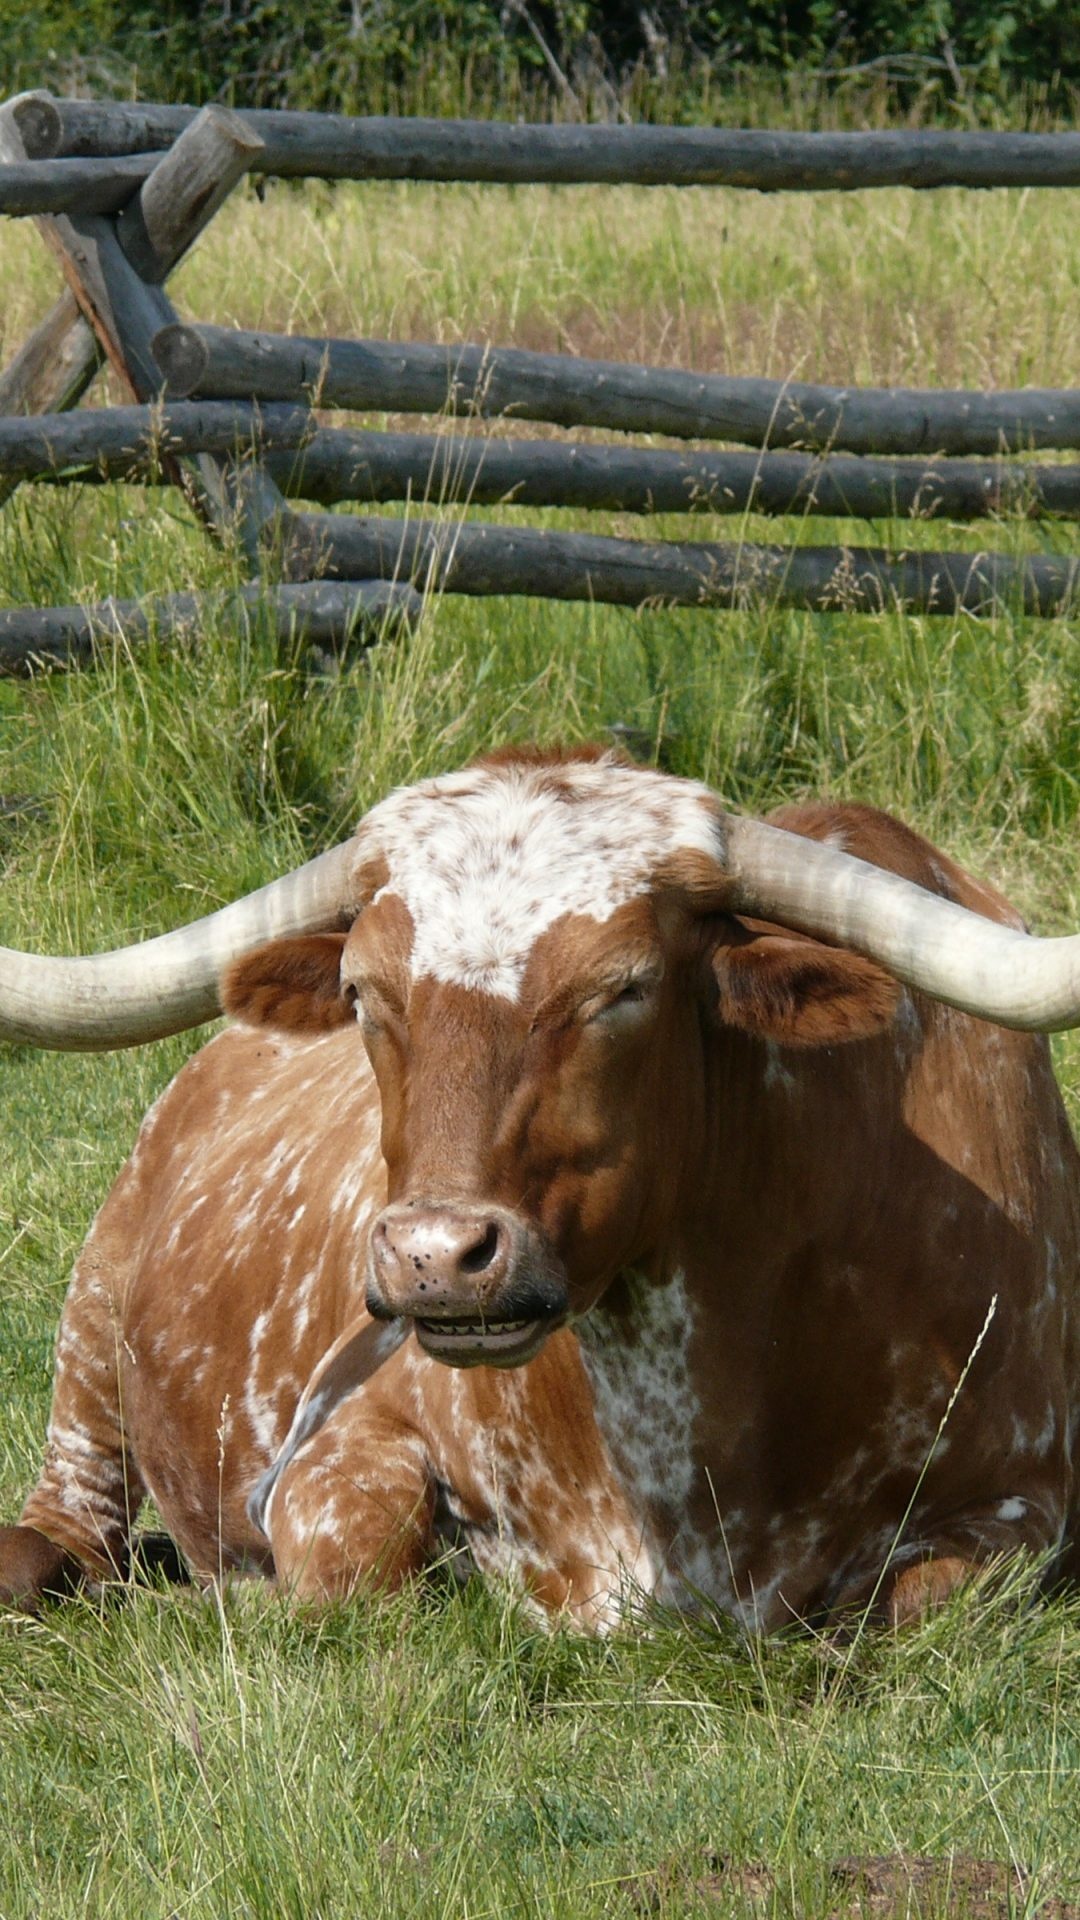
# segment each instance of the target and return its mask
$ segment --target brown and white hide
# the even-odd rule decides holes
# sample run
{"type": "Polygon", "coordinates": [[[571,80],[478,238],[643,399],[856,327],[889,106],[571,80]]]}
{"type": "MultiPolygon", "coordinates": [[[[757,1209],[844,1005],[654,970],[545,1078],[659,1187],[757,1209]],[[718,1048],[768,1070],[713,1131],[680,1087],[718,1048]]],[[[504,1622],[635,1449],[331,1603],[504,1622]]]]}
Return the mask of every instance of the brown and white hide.
{"type": "MultiPolygon", "coordinates": [[[[756,1628],[827,1617],[869,1601],[902,1618],[1002,1551],[1051,1550],[1067,1561],[1076,1532],[1078,1164],[1045,1044],[912,995],[862,957],[725,911],[711,858],[703,788],[601,759],[508,755],[389,797],[361,828],[373,895],[348,933],[275,943],[236,964],[225,985],[234,1023],[196,1054],[152,1110],[79,1258],[63,1315],[45,1464],[17,1527],[0,1534],[0,1584],[29,1602],[73,1576],[123,1569],[132,1519],[145,1491],[197,1573],[257,1566],[302,1598],[395,1584],[447,1551],[589,1627],[612,1624],[640,1595],[725,1609],[756,1628]]],[[[899,824],[866,809],[812,805],[777,816],[790,831],[839,845],[994,920],[1018,924],[1007,904],[899,824]]]]}

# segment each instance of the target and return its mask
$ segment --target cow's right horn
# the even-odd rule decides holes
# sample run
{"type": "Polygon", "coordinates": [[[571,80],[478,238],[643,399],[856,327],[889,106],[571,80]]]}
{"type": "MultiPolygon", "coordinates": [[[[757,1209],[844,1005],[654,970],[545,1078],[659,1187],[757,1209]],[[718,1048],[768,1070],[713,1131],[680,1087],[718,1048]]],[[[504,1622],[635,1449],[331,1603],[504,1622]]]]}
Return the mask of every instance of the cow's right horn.
{"type": "Polygon", "coordinates": [[[243,953],[273,938],[347,926],[363,904],[366,892],[358,843],[354,838],[206,917],[148,941],[87,957],[48,957],[0,947],[0,1038],[53,1049],[83,1051],[105,1050],[138,1044],[195,1026],[219,1014],[218,980],[223,968],[243,953]]]}
{"type": "Polygon", "coordinates": [[[852,948],[879,963],[897,978],[939,1000],[1007,1027],[1048,1031],[1080,1026],[1080,935],[1040,939],[987,918],[848,853],[759,820],[721,815],[725,905],[852,948]]]}

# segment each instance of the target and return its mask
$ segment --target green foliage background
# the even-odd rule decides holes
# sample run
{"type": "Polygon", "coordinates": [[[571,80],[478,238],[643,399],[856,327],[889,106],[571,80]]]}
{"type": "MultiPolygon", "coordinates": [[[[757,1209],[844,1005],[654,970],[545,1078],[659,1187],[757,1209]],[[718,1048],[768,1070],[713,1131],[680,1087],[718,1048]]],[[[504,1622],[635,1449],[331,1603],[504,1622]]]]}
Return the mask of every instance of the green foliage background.
{"type": "Polygon", "coordinates": [[[833,0],[778,6],[765,0],[582,0],[222,0],[165,0],[164,5],[124,4],[124,0],[47,0],[32,9],[22,0],[0,0],[0,68],[5,92],[32,86],[199,102],[224,96],[255,105],[367,111],[408,104],[443,112],[500,101],[505,109],[611,111],[618,104],[643,117],[726,117],[731,107],[794,75],[813,77],[826,104],[840,90],[881,82],[894,106],[963,122],[991,116],[1020,93],[1041,113],[1069,115],[1080,83],[1080,0],[1030,0],[1010,8],[995,0],[874,0],[850,7],[833,0]]]}

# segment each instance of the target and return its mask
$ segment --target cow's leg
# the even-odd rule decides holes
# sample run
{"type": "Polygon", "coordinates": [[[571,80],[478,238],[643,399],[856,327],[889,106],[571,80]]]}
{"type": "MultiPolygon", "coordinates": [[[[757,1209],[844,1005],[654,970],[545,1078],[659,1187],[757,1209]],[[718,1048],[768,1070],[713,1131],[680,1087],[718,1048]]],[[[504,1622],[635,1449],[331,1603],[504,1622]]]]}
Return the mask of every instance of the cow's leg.
{"type": "Polygon", "coordinates": [[[946,1602],[959,1588],[976,1578],[988,1565],[1019,1553],[1039,1554],[1057,1545],[1063,1520],[1051,1488],[1029,1485],[1027,1491],[950,1516],[947,1530],[938,1535],[926,1527],[926,1546],[917,1556],[908,1548],[895,1565],[843,1593],[833,1611],[849,1620],[869,1606],[873,1616],[898,1627],[917,1621],[946,1602]]]}
{"type": "Polygon", "coordinates": [[[928,1550],[924,1557],[876,1572],[847,1583],[818,1618],[830,1630],[836,1630],[842,1642],[864,1619],[899,1627],[918,1621],[937,1608],[978,1571],[977,1559],[954,1552],[932,1553],[928,1550]]]}
{"type": "Polygon", "coordinates": [[[346,1598],[360,1587],[391,1590],[431,1559],[436,1487],[425,1445],[420,1436],[360,1394],[340,1408],[293,1456],[278,1476],[263,1515],[279,1583],[293,1598],[324,1601],[346,1598]]]}
{"type": "Polygon", "coordinates": [[[880,1606],[890,1625],[900,1627],[919,1620],[942,1605],[961,1586],[973,1577],[976,1568],[973,1562],[958,1555],[945,1555],[926,1559],[904,1569],[884,1588],[880,1606]]]}
{"type": "Polygon", "coordinates": [[[19,1526],[0,1529],[0,1601],[32,1608],[42,1597],[68,1590],[82,1578],[111,1579],[126,1572],[130,1525],[144,1492],[125,1438],[120,1361],[121,1338],[114,1308],[112,1273],[91,1239],[77,1265],[65,1305],[58,1341],[53,1395],[45,1459],[38,1481],[25,1504],[19,1526]]]}

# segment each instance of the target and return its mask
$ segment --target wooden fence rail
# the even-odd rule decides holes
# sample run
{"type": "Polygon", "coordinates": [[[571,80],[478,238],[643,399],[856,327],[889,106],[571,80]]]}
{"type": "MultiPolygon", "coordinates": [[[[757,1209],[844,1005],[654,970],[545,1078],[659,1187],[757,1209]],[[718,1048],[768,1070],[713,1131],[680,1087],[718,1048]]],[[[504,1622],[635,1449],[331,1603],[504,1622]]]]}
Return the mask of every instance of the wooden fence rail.
{"type": "Polygon", "coordinates": [[[228,401],[105,408],[85,412],[0,417],[0,479],[81,480],[96,478],[168,479],[167,464],[178,456],[205,453],[227,456],[262,455],[272,449],[300,449],[313,435],[311,411],[303,407],[259,407],[247,402],[228,401]]]}
{"type": "Polygon", "coordinates": [[[1015,560],[999,554],[914,551],[898,554],[867,548],[770,547],[747,543],[650,542],[536,529],[323,515],[295,516],[286,562],[304,576],[315,568],[328,577],[410,580],[420,588],[476,596],[532,596],[634,607],[657,605],[706,608],[789,607],[811,610],[879,613],[899,608],[939,615],[965,612],[982,615],[1011,610],[1047,617],[1070,611],[1080,602],[1080,560],[1043,554],[1015,560]]]}
{"type": "Polygon", "coordinates": [[[377,580],[344,583],[324,580],[274,586],[260,583],[225,594],[183,592],[136,601],[113,598],[93,606],[0,609],[0,677],[23,677],[43,667],[93,665],[103,640],[121,639],[131,645],[155,637],[160,644],[177,647],[195,643],[210,620],[269,619],[280,643],[289,646],[299,639],[324,654],[339,656],[342,643],[355,639],[363,645],[378,637],[388,624],[415,622],[420,610],[419,596],[407,581],[377,580]]]}
{"type": "MultiPolygon", "coordinates": [[[[347,500],[373,504],[407,500],[448,505],[576,508],[640,514],[764,514],[876,519],[904,518],[978,520],[1002,513],[1030,518],[1080,518],[1080,464],[1057,466],[1002,462],[894,460],[796,453],[698,452],[518,439],[496,439],[458,433],[412,434],[318,428],[292,452],[268,452],[266,466],[286,496],[331,504],[347,500]]],[[[0,468],[4,458],[0,428],[0,468]]]]}
{"type": "Polygon", "coordinates": [[[244,397],[363,411],[451,413],[482,418],[506,416],[553,424],[778,447],[902,455],[992,455],[1005,451],[1080,447],[1080,391],[1035,389],[987,393],[930,389],[833,388],[800,382],[710,375],[514,349],[284,336],[205,325],[173,325],[156,334],[151,347],[170,397],[244,397]]]}
{"type": "MultiPolygon", "coordinates": [[[[510,349],[284,337],[180,322],[163,287],[168,274],[245,172],[336,178],[743,186],[760,190],[1080,184],[1080,136],[928,133],[809,135],[694,128],[520,126],[68,101],[37,92],[0,106],[0,210],[34,216],[63,269],[68,287],[0,380],[0,501],[23,479],[115,478],[182,484],[215,535],[238,538],[254,575],[285,570],[286,586],[255,584],[227,605],[245,617],[261,603],[280,634],[347,635],[381,617],[415,618],[418,589],[687,606],[779,605],[820,609],[1059,613],[1078,604],[1080,561],[1061,557],[629,540],[461,520],[359,518],[292,509],[288,501],[578,507],[638,513],[743,513],[975,519],[996,513],[1080,519],[1080,468],[1018,459],[1036,449],[1080,449],[1080,391],[1049,389],[996,393],[844,388],[709,375],[510,349]],[[480,433],[476,423],[494,418],[748,445],[755,453],[540,441],[480,433]],[[450,415],[437,434],[376,433],[316,424],[315,408],[450,415]],[[136,405],[65,417],[107,358],[136,405]]],[[[85,609],[14,609],[0,617],[0,673],[89,659],[101,634],[187,639],[200,603],[185,595],[85,609]]]]}
{"type": "MultiPolygon", "coordinates": [[[[849,190],[888,186],[931,187],[1080,186],[1080,134],[993,133],[908,130],[894,132],[798,133],[740,129],[512,124],[455,120],[341,116],[276,110],[248,110],[243,116],[264,145],[254,171],[294,177],[401,179],[526,184],[593,184],[726,186],[764,190],[849,190]]],[[[196,114],[190,107],[48,99],[36,94],[24,109],[26,152],[32,158],[130,156],[170,147],[196,114]]]]}
{"type": "Polygon", "coordinates": [[[64,159],[49,162],[35,161],[8,163],[0,176],[0,214],[8,216],[115,213],[137,192],[158,161],[156,153],[125,158],[92,160],[64,159]]]}
{"type": "Polygon", "coordinates": [[[260,460],[285,497],[330,505],[349,500],[370,504],[408,501],[451,506],[558,507],[642,514],[763,514],[878,519],[898,518],[977,520],[1001,514],[1029,518],[1080,519],[1080,467],[994,461],[896,460],[810,454],[690,451],[489,437],[447,429],[424,435],[316,426],[307,407],[227,401],[188,402],[0,419],[0,486],[15,479],[84,484],[109,480],[167,484],[167,458],[204,452],[260,460]]]}

